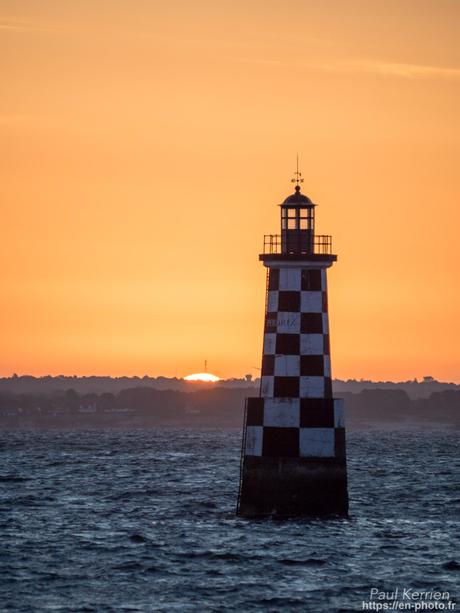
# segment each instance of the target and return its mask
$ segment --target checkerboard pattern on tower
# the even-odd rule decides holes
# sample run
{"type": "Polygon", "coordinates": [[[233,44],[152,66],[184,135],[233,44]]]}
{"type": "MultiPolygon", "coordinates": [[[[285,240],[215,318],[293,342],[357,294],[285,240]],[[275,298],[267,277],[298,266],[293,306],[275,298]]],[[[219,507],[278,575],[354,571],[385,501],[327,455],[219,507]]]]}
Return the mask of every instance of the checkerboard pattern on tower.
{"type": "Polygon", "coordinates": [[[264,342],[262,366],[261,393],[262,397],[312,397],[323,398],[332,396],[331,374],[329,348],[326,269],[271,268],[269,272],[267,306],[265,319],[264,342]]]}
{"type": "Polygon", "coordinates": [[[343,458],[345,453],[345,437],[342,399],[332,399],[332,388],[329,340],[326,268],[284,268],[270,267],[268,281],[261,380],[261,397],[247,399],[245,455],[273,457],[320,457],[343,458]]]}

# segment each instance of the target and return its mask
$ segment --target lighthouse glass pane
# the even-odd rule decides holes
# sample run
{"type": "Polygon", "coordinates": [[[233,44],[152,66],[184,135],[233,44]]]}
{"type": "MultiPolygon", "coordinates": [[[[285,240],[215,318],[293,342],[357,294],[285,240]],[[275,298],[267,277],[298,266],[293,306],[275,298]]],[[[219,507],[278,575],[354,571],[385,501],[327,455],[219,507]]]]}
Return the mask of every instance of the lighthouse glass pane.
{"type": "Polygon", "coordinates": [[[291,219],[288,219],[288,229],[291,230],[295,230],[296,228],[296,221],[297,220],[289,218],[291,219]]]}
{"type": "Polygon", "coordinates": [[[308,220],[304,218],[301,218],[300,223],[300,228],[301,230],[305,230],[309,229],[309,227],[308,220]]]}

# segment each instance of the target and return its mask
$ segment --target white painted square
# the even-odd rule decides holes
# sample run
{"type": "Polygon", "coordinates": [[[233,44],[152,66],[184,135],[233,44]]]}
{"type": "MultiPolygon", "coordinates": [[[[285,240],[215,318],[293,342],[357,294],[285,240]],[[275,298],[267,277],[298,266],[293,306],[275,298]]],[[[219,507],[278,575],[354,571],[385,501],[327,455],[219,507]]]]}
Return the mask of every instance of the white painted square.
{"type": "Polygon", "coordinates": [[[339,399],[334,399],[334,426],[337,428],[341,428],[345,427],[344,403],[344,401],[340,397],[339,399]]]}
{"type": "Polygon", "coordinates": [[[274,377],[272,376],[262,376],[261,379],[261,396],[265,398],[266,397],[273,397],[274,387],[274,377]]]}
{"type": "Polygon", "coordinates": [[[324,370],[324,376],[327,377],[331,377],[331,362],[330,355],[327,355],[327,354],[323,356],[324,370]]]}
{"type": "Polygon", "coordinates": [[[275,376],[294,376],[298,377],[300,374],[300,357],[297,355],[275,355],[274,372],[275,376]]]}
{"type": "Polygon", "coordinates": [[[300,333],[300,313],[290,312],[279,312],[277,316],[277,332],[284,333],[300,333]]]}
{"type": "Polygon", "coordinates": [[[264,336],[264,344],[263,351],[264,355],[271,355],[275,354],[276,346],[276,334],[274,333],[266,333],[264,336]]]}
{"type": "Polygon", "coordinates": [[[299,441],[300,455],[302,457],[334,457],[335,445],[335,433],[333,428],[301,428],[300,431],[299,441]]]}
{"type": "Polygon", "coordinates": [[[322,313],[322,291],[301,291],[301,312],[306,313],[322,313]]]}
{"type": "Polygon", "coordinates": [[[281,290],[300,291],[301,287],[301,269],[289,269],[280,269],[279,278],[279,289],[281,290]]]}
{"type": "Polygon", "coordinates": [[[324,398],[324,377],[320,376],[300,376],[300,397],[324,398]]]}
{"type": "Polygon", "coordinates": [[[323,333],[325,334],[329,334],[329,322],[328,313],[323,313],[322,317],[323,323],[323,333]]]}
{"type": "Polygon", "coordinates": [[[246,429],[246,436],[245,455],[252,456],[262,456],[263,431],[263,426],[248,426],[246,429]]]}
{"type": "Polygon", "coordinates": [[[324,342],[322,334],[300,334],[300,351],[301,355],[322,355],[324,351],[324,342]]]}
{"type": "Polygon", "coordinates": [[[299,399],[289,398],[273,398],[265,400],[264,409],[264,426],[277,427],[294,427],[298,428],[300,425],[300,403],[299,399]]]}
{"type": "Polygon", "coordinates": [[[278,310],[278,291],[274,290],[272,290],[268,292],[267,304],[267,312],[272,313],[277,312],[278,310]]]}

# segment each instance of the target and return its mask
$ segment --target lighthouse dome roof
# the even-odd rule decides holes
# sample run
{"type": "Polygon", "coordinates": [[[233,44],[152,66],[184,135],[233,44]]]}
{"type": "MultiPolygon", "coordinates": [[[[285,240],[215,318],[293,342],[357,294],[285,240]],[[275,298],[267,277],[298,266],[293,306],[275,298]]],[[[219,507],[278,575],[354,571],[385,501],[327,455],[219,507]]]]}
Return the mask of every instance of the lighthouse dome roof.
{"type": "Polygon", "coordinates": [[[295,189],[295,193],[289,196],[284,200],[283,205],[289,204],[308,205],[314,205],[310,198],[300,192],[300,187],[298,184],[295,189]]]}

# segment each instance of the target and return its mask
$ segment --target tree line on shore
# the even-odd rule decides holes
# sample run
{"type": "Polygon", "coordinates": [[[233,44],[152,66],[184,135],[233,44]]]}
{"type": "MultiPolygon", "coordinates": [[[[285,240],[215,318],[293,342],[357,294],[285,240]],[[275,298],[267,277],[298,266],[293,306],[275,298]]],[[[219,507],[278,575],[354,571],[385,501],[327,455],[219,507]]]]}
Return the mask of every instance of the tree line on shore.
{"type": "MultiPolygon", "coordinates": [[[[216,387],[200,389],[190,392],[174,390],[160,390],[149,387],[138,387],[121,390],[117,393],[79,393],[72,389],[47,393],[16,393],[9,391],[0,391],[0,427],[20,427],[129,426],[154,426],[185,425],[238,427],[243,423],[245,397],[257,395],[257,391],[252,387],[216,387]]],[[[376,427],[380,425],[409,426],[416,423],[422,425],[460,428],[460,391],[450,389],[433,393],[427,398],[411,399],[405,390],[399,389],[376,389],[363,389],[360,393],[344,392],[337,395],[345,399],[348,427],[376,427]]]]}
{"type": "MultiPolygon", "coordinates": [[[[92,375],[88,376],[71,376],[67,375],[51,376],[42,376],[20,375],[16,374],[10,377],[0,377],[0,392],[7,391],[19,394],[50,394],[58,391],[63,392],[73,388],[78,394],[94,393],[99,394],[107,392],[115,394],[130,388],[147,387],[159,390],[172,390],[188,392],[204,389],[209,389],[209,383],[196,381],[192,382],[176,377],[125,376],[117,377],[92,375]]],[[[428,398],[432,393],[447,390],[460,390],[460,385],[452,382],[441,382],[430,376],[425,376],[420,380],[414,379],[396,382],[392,381],[374,381],[363,379],[350,379],[344,380],[334,379],[333,386],[336,393],[341,394],[347,392],[358,393],[366,389],[386,389],[403,390],[412,398],[428,398]]],[[[211,385],[215,387],[232,388],[253,388],[257,394],[260,384],[260,379],[255,379],[249,374],[241,378],[222,379],[211,385]]]]}

